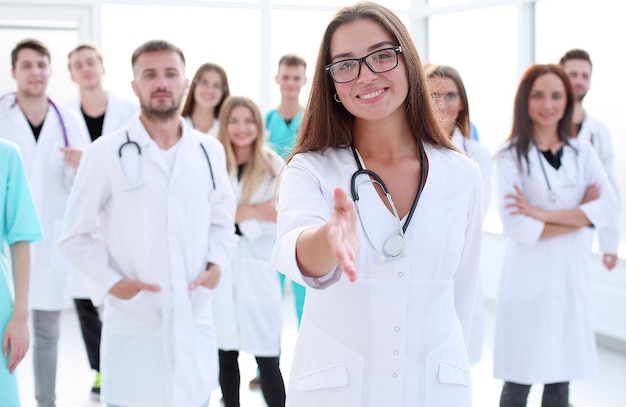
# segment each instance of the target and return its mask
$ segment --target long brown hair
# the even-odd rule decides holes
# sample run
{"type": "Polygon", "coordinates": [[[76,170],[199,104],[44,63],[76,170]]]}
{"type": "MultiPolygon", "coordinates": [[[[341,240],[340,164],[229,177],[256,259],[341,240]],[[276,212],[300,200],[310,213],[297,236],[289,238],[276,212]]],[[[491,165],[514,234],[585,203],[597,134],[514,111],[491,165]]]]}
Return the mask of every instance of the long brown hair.
{"type": "Polygon", "coordinates": [[[405,103],[406,120],[410,130],[418,140],[422,140],[435,146],[453,148],[440,123],[439,117],[430,96],[417,50],[406,27],[392,11],[380,5],[370,2],[362,2],[338,10],[325,31],[318,54],[309,98],[303,119],[291,157],[297,153],[311,151],[322,151],[330,147],[348,147],[352,141],[352,133],[353,115],[333,100],[334,84],[331,78],[324,69],[325,65],[331,62],[330,49],[330,41],[337,28],[345,24],[365,19],[369,19],[379,24],[396,39],[403,51],[399,56],[405,59],[408,79],[408,93],[405,103]]]}
{"type": "Polygon", "coordinates": [[[221,100],[214,108],[214,118],[218,117],[223,104],[225,100],[230,94],[227,76],[225,70],[220,65],[213,63],[205,63],[199,67],[194,76],[187,94],[187,96],[181,112],[181,116],[186,117],[192,114],[196,103],[195,98],[195,92],[197,85],[197,83],[205,72],[214,71],[220,75],[223,88],[223,92],[221,100]]]}
{"type": "Polygon", "coordinates": [[[514,148],[521,169],[522,159],[528,164],[528,153],[534,137],[534,127],[528,111],[528,106],[531,90],[536,80],[540,77],[547,74],[554,74],[558,76],[564,84],[567,101],[565,110],[563,116],[559,121],[557,129],[557,138],[565,144],[569,144],[568,139],[575,134],[572,121],[575,99],[572,85],[567,75],[559,65],[553,64],[532,64],[525,72],[522,77],[515,97],[513,121],[511,131],[507,139],[509,143],[508,148],[514,148]]]}
{"type": "Polygon", "coordinates": [[[227,169],[230,176],[236,178],[238,174],[238,164],[228,133],[228,121],[232,111],[235,107],[242,106],[248,108],[252,113],[257,130],[257,137],[252,145],[252,150],[249,160],[245,165],[240,180],[242,194],[239,199],[239,204],[248,204],[252,196],[269,176],[277,176],[278,174],[275,165],[278,156],[268,145],[264,136],[265,127],[261,113],[257,104],[249,98],[244,96],[232,96],[225,100],[222,107],[219,118],[220,124],[217,137],[224,147],[226,156],[227,169]]]}

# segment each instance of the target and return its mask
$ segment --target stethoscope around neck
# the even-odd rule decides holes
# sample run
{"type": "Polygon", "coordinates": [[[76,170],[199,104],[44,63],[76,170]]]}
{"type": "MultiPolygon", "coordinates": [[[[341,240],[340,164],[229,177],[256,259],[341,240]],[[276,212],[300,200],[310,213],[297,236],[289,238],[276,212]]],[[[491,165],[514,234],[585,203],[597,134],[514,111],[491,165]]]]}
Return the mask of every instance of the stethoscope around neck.
{"type": "Polygon", "coordinates": [[[417,193],[410,210],[403,225],[402,223],[390,193],[386,185],[380,176],[373,171],[363,168],[356,149],[353,144],[350,146],[358,168],[353,174],[351,178],[351,195],[354,202],[359,220],[366,236],[381,262],[390,259],[395,259],[406,255],[406,244],[405,233],[416,208],[425,184],[427,169],[427,162],[422,144],[419,145],[420,159],[420,181],[417,193]],[[376,184],[380,186],[384,193],[395,218],[397,222],[397,232],[388,237],[383,244],[383,253],[378,249],[374,243],[365,224],[360,208],[359,202],[360,200],[358,190],[361,185],[366,182],[376,184]],[[368,175],[368,179],[357,185],[357,178],[361,175],[368,175]]]}
{"type": "MultiPolygon", "coordinates": [[[[142,150],[140,146],[137,142],[130,139],[128,131],[125,132],[126,140],[120,146],[118,150],[118,155],[124,176],[129,186],[132,189],[137,189],[140,185],[142,176],[142,150]],[[129,147],[136,149],[139,167],[136,181],[132,183],[129,178],[124,163],[123,156],[124,148],[129,147]],[[136,186],[133,188],[132,185],[136,186]]],[[[207,162],[212,185],[212,189],[209,193],[209,201],[215,204],[220,203],[223,199],[223,194],[217,190],[213,171],[211,161],[204,146],[200,141],[199,145],[207,162]]]]}
{"type": "MultiPolygon", "coordinates": [[[[55,112],[59,120],[62,131],[64,143],[64,147],[69,147],[69,141],[66,127],[62,116],[59,109],[55,103],[48,97],[46,97],[49,104],[55,112]]],[[[0,96],[0,101],[6,97],[14,95],[16,100],[11,104],[10,108],[14,108],[18,104],[17,93],[15,92],[11,92],[0,96]]]]}
{"type": "MultiPolygon", "coordinates": [[[[549,198],[552,203],[556,203],[558,199],[558,196],[555,190],[553,189],[548,177],[543,161],[544,159],[543,155],[540,149],[535,145],[537,151],[538,159],[543,176],[549,193],[549,198]]],[[[577,155],[579,151],[568,143],[564,143],[562,147],[564,149],[566,145],[574,150],[577,155]]]]}

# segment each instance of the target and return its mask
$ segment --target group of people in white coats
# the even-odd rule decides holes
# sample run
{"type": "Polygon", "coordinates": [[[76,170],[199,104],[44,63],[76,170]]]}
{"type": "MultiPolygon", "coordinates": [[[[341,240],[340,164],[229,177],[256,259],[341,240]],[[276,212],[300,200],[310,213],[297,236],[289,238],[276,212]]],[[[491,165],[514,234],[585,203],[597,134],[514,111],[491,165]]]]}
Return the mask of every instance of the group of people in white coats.
{"type": "MultiPolygon", "coordinates": [[[[8,375],[0,375],[0,395],[18,406],[16,383],[5,380],[25,351],[24,331],[24,242],[33,242],[31,291],[37,399],[53,396],[59,313],[70,299],[68,259],[81,276],[87,308],[103,305],[99,362],[102,373],[102,400],[112,407],[151,406],[207,406],[212,390],[220,385],[226,407],[239,406],[239,351],[252,352],[259,366],[262,391],[268,406],[471,406],[471,365],[479,358],[481,294],[479,272],[483,216],[490,196],[491,163],[484,148],[470,138],[469,103],[460,75],[452,67],[423,66],[408,30],[392,11],[376,3],[362,2],[338,10],[324,32],[313,76],[310,95],[293,151],[284,161],[266,145],[262,115],[252,99],[229,96],[227,77],[212,65],[198,70],[190,88],[186,114],[180,115],[187,84],[184,52],[169,42],[154,39],[139,46],[132,55],[133,88],[140,105],[139,114],[109,133],[104,126],[113,98],[92,83],[94,70],[103,74],[97,48],[79,47],[70,53],[70,72],[82,91],[78,116],[55,104],[45,95],[50,56],[43,44],[30,40],[17,45],[12,67],[19,91],[3,98],[0,130],[15,137],[13,150],[22,154],[34,202],[28,234],[7,236],[14,258],[16,313],[0,315],[17,356],[5,354],[8,375]],[[308,289],[287,391],[280,370],[280,287],[276,269],[308,289]],[[40,240],[39,217],[45,238],[40,240]],[[45,283],[46,291],[33,291],[45,283]]],[[[573,131],[577,100],[565,61],[558,65],[532,65],[523,76],[516,96],[512,129],[495,160],[495,194],[508,242],[496,314],[495,376],[504,380],[500,407],[524,407],[531,384],[544,383],[544,406],[565,407],[569,402],[569,382],[594,372],[595,356],[590,296],[592,226],[601,231],[614,225],[619,211],[617,195],[593,145],[573,131]]],[[[611,239],[604,261],[609,270],[615,265],[611,239]]],[[[19,198],[28,210],[28,193],[19,198]]]]}

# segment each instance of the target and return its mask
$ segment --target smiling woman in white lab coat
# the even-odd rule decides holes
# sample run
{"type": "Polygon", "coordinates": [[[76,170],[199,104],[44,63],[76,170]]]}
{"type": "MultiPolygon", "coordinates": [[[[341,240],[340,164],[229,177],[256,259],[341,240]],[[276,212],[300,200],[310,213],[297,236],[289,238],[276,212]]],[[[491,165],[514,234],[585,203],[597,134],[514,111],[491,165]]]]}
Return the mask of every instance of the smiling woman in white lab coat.
{"type": "Polygon", "coordinates": [[[263,136],[264,124],[259,108],[252,100],[246,97],[229,97],[224,103],[220,117],[221,126],[217,136],[225,148],[229,174],[238,202],[236,217],[237,233],[240,237],[237,249],[229,270],[225,272],[216,290],[215,301],[215,315],[220,365],[220,382],[225,407],[239,407],[240,372],[237,359],[239,351],[248,352],[255,356],[259,368],[261,388],[268,407],[285,407],[285,388],[279,364],[282,312],[281,292],[278,274],[270,262],[270,258],[276,233],[276,213],[274,200],[277,177],[284,163],[283,159],[271,150],[263,136]]]}
{"type": "Polygon", "coordinates": [[[480,250],[483,197],[481,175],[476,163],[451,147],[428,92],[418,53],[406,28],[393,12],[379,5],[365,2],[338,10],[324,34],[315,69],[310,98],[293,154],[282,174],[279,189],[277,241],[272,256],[277,269],[308,288],[286,399],[289,406],[396,407],[466,407],[471,405],[470,376],[467,346],[475,297],[480,250]]]}
{"type": "Polygon", "coordinates": [[[574,98],[571,84],[562,69],[555,65],[533,65],[524,73],[516,95],[512,130],[506,144],[497,156],[496,183],[499,210],[505,233],[509,238],[502,274],[497,306],[494,369],[494,376],[505,380],[500,403],[502,407],[525,406],[531,383],[544,383],[543,406],[568,407],[569,381],[589,376],[596,370],[596,354],[591,304],[592,286],[590,262],[592,231],[590,226],[601,227],[617,220],[617,201],[607,176],[592,146],[583,140],[570,139],[574,98]]]}

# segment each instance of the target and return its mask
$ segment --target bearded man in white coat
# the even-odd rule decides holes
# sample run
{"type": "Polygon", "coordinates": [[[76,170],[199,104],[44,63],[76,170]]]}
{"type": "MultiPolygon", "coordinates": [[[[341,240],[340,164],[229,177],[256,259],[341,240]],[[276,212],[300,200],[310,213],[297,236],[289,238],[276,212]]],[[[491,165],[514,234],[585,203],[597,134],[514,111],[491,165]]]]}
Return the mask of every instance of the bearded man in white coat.
{"type": "Polygon", "coordinates": [[[207,405],[211,391],[217,387],[217,351],[212,312],[213,290],[219,280],[222,267],[229,262],[236,244],[234,225],[236,202],[226,170],[224,150],[219,142],[186,126],[178,113],[187,83],[184,56],[180,49],[164,40],[147,41],[134,51],[132,58],[134,78],[132,85],[140,103],[140,114],[124,128],[97,140],[86,149],[70,195],[61,246],[78,270],[94,304],[104,303],[101,355],[102,401],[110,405],[141,407],[198,407],[207,405]]]}
{"type": "Polygon", "coordinates": [[[44,239],[32,245],[31,256],[32,270],[29,287],[29,307],[31,311],[34,343],[33,348],[33,362],[35,393],[38,407],[56,407],[56,379],[60,317],[61,310],[71,307],[71,296],[68,289],[69,267],[67,260],[58,247],[58,242],[66,203],[74,174],[82,153],[81,148],[89,143],[88,137],[75,114],[68,109],[55,103],[47,94],[47,86],[52,73],[50,62],[51,56],[48,47],[37,39],[24,39],[14,46],[11,54],[12,74],[17,86],[16,92],[0,97],[0,138],[11,141],[19,146],[43,228],[44,239]]]}

